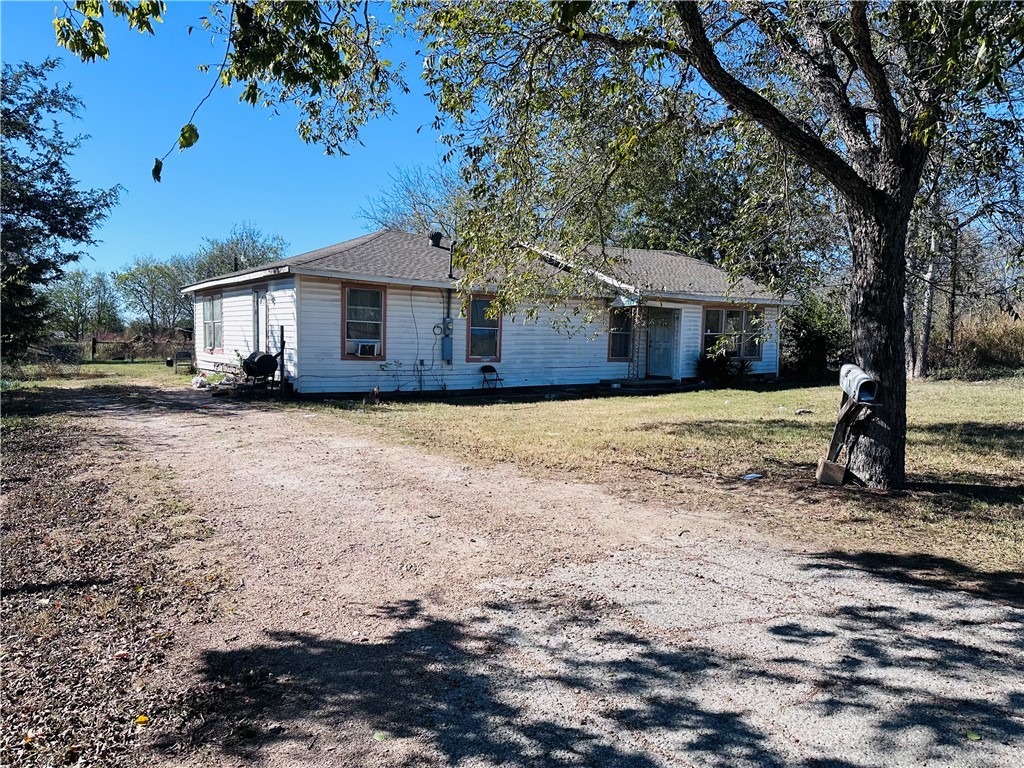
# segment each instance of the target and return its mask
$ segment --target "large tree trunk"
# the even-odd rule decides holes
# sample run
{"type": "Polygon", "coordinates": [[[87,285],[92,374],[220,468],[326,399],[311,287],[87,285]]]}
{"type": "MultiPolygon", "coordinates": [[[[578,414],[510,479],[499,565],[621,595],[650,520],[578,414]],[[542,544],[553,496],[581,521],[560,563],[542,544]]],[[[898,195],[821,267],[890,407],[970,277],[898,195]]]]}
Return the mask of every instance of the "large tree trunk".
{"type": "Polygon", "coordinates": [[[849,472],[870,488],[895,489],[902,487],[905,477],[906,399],[906,375],[904,337],[905,252],[909,211],[887,211],[874,213],[864,210],[851,210],[853,264],[851,294],[851,328],[855,362],[879,382],[878,399],[867,418],[855,423],[847,442],[849,472]]]}

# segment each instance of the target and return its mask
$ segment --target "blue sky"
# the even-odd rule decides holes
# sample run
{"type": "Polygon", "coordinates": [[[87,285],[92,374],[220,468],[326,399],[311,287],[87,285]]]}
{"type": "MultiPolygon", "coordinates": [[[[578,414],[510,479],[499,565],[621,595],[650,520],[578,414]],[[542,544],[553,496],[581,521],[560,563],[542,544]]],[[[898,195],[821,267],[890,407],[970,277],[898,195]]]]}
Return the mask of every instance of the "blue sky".
{"type": "Polygon", "coordinates": [[[326,157],[318,146],[304,144],[295,132],[296,116],[285,111],[274,117],[270,111],[238,103],[237,92],[218,88],[195,117],[201,140],[191,149],[169,156],[159,185],[150,176],[154,157],[165,155],[200,99],[207,93],[215,73],[198,73],[197,64],[218,64],[224,52],[204,32],[185,33],[209,7],[206,3],[171,2],[155,37],[130,32],[122,19],[106,19],[110,59],[85,65],[55,45],[52,25],[55,3],[4,1],[0,3],[0,49],[4,63],[40,62],[48,56],[59,56],[64,63],[56,78],[71,84],[86,106],[76,131],[91,135],[70,163],[73,175],[88,187],[124,186],[122,199],[97,234],[101,241],[79,265],[91,271],[108,271],[125,265],[136,255],[168,256],[195,250],[205,237],[225,237],[234,224],[249,220],[266,233],[284,236],[291,255],[354,237],[367,230],[355,211],[387,183],[396,166],[436,163],[444,149],[429,126],[435,112],[419,79],[421,63],[413,58],[416,43],[404,40],[388,58],[408,61],[407,79],[413,93],[396,97],[398,116],[369,125],[362,133],[363,146],[351,145],[349,157],[326,157]]]}

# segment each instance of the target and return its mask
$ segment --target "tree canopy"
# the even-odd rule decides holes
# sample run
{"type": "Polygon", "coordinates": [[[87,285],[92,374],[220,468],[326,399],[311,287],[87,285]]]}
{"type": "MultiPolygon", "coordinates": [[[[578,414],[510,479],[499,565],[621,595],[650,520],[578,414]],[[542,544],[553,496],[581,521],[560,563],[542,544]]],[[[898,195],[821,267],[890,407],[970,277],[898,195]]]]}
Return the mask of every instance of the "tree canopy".
{"type": "Polygon", "coordinates": [[[92,274],[80,269],[67,271],[59,280],[49,285],[46,293],[49,306],[48,324],[51,329],[73,340],[80,341],[100,331],[120,332],[124,328],[114,287],[107,275],[102,273],[92,274]]]}
{"type": "Polygon", "coordinates": [[[2,113],[0,119],[3,140],[0,167],[0,192],[2,199],[2,258],[0,265],[0,301],[3,307],[2,355],[6,361],[21,358],[44,331],[46,297],[41,288],[61,276],[63,267],[83,256],[82,246],[95,244],[94,233],[118,199],[119,189],[81,189],[66,165],[85,137],[67,137],[61,123],[78,115],[82,105],[69,86],[47,82],[59,63],[50,58],[41,64],[3,65],[2,113]]]}
{"type": "Polygon", "coordinates": [[[186,278],[182,285],[195,282],[229,272],[250,268],[281,259],[285,257],[288,245],[284,238],[278,235],[266,234],[249,221],[234,225],[226,238],[206,238],[202,246],[187,258],[186,278]]]}

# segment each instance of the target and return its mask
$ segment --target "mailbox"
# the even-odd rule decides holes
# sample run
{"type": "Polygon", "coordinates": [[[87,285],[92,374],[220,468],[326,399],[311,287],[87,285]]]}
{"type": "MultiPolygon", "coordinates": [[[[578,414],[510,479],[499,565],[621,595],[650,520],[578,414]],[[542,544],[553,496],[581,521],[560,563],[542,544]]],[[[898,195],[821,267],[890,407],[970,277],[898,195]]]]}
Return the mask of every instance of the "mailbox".
{"type": "Polygon", "coordinates": [[[852,364],[846,364],[841,367],[840,378],[840,385],[842,389],[854,402],[864,405],[873,404],[877,399],[878,382],[863,371],[859,366],[852,364]]]}
{"type": "Polygon", "coordinates": [[[840,372],[840,386],[844,394],[830,445],[827,454],[819,462],[816,476],[819,482],[827,485],[840,486],[847,480],[847,465],[837,462],[848,434],[854,422],[864,418],[870,418],[870,407],[876,403],[878,391],[878,382],[863,371],[859,366],[852,364],[844,364],[840,372]]]}

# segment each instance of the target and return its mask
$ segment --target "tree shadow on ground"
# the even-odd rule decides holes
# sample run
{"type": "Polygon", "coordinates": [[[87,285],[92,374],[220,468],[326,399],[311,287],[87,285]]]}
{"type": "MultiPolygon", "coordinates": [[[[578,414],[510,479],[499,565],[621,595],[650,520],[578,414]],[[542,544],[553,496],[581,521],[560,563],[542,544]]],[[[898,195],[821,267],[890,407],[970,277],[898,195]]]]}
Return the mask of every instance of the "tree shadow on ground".
{"type": "Polygon", "coordinates": [[[1024,572],[1007,570],[995,571],[980,571],[954,559],[922,553],[900,554],[873,551],[845,552],[835,550],[818,554],[808,569],[824,571],[856,569],[893,581],[929,590],[959,591],[987,599],[996,600],[1019,609],[1024,609],[1024,572]]]}
{"type": "Polygon", "coordinates": [[[429,616],[416,601],[386,608],[384,613],[406,625],[381,642],[332,640],[297,632],[271,632],[265,643],[241,649],[207,652],[204,657],[202,693],[188,705],[194,713],[179,733],[156,744],[158,749],[189,751],[211,746],[247,760],[259,761],[262,749],[278,741],[310,742],[313,737],[296,727],[296,722],[313,720],[323,728],[356,730],[348,746],[370,758],[373,732],[386,732],[388,739],[414,738],[427,747],[391,765],[459,764],[466,759],[505,765],[582,765],[651,768],[662,763],[637,745],[608,734],[610,723],[630,730],[649,728],[677,729],[691,733],[689,750],[706,765],[782,766],[784,762],[740,713],[711,711],[686,696],[685,689],[660,691],[662,679],[698,679],[722,667],[721,661],[704,649],[664,650],[630,634],[635,653],[597,669],[577,668],[577,676],[562,676],[511,668],[502,652],[508,649],[501,637],[481,632],[470,625],[429,616]],[[569,689],[581,690],[595,685],[589,678],[596,672],[613,680],[617,693],[629,693],[634,706],[592,713],[575,708],[569,689]],[[554,687],[559,695],[538,706],[536,698],[554,687]],[[646,696],[657,686],[660,695],[646,696]]]}
{"type": "Polygon", "coordinates": [[[759,629],[782,651],[774,658],[723,651],[695,642],[651,639],[598,613],[569,612],[563,601],[523,601],[486,604],[486,618],[458,621],[432,616],[416,601],[385,607],[381,613],[400,627],[376,641],[330,639],[300,632],[268,632],[264,643],[204,653],[200,685],[184,706],[192,714],[153,746],[180,756],[210,748],[257,764],[271,745],[314,756],[319,732],[341,738],[352,764],[382,759],[372,735],[415,741],[412,749],[386,754],[390,765],[416,766],[470,762],[516,766],[538,765],[655,766],[674,755],[703,766],[853,765],[843,758],[855,744],[843,735],[849,723],[888,760],[904,754],[907,739],[916,744],[914,759],[942,759],[970,746],[964,734],[971,728],[1006,745],[1024,738],[1019,709],[1024,702],[1020,638],[991,641],[980,648],[946,632],[943,616],[889,606],[846,606],[827,618],[827,629],[818,617],[790,618],[759,629]],[[1007,674],[1019,669],[1014,691],[969,695],[953,684],[984,675],[1007,674]],[[790,749],[784,729],[777,726],[795,707],[810,749],[790,749]]]}
{"type": "Polygon", "coordinates": [[[3,400],[4,415],[31,417],[56,415],[93,416],[110,416],[167,413],[202,413],[213,416],[230,417],[245,409],[266,407],[266,398],[245,398],[237,396],[212,397],[208,391],[180,388],[172,389],[149,385],[127,385],[119,384],[71,388],[49,387],[35,387],[4,393],[3,400]]]}
{"type": "MultiPolygon", "coordinates": [[[[824,454],[834,425],[793,416],[767,419],[699,419],[671,422],[660,421],[642,424],[634,428],[639,431],[659,432],[680,438],[695,437],[725,441],[747,441],[770,440],[775,433],[785,433],[801,445],[819,443],[824,454]]],[[[997,455],[1016,462],[1020,462],[1020,446],[1024,444],[1024,424],[1018,423],[940,422],[908,425],[908,444],[911,448],[915,445],[937,447],[956,453],[980,453],[997,455]]]]}

